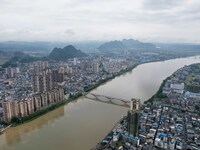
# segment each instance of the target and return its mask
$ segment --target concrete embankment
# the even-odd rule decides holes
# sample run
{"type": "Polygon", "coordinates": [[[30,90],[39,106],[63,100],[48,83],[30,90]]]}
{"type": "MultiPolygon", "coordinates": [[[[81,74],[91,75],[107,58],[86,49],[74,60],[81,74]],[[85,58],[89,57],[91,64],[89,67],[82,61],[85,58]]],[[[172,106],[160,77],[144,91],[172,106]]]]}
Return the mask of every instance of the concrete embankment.
{"type": "Polygon", "coordinates": [[[0,134],[1,134],[6,130],[12,126],[12,124],[0,130],[0,134]]]}

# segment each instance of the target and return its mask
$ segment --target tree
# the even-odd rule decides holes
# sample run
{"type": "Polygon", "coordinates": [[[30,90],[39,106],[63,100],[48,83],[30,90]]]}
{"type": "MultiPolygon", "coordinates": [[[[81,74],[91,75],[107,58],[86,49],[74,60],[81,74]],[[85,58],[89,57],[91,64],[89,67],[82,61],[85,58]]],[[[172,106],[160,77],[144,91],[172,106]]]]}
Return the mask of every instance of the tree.
{"type": "Polygon", "coordinates": [[[17,124],[21,123],[21,119],[17,117],[13,117],[11,120],[11,123],[17,123],[17,124]]]}

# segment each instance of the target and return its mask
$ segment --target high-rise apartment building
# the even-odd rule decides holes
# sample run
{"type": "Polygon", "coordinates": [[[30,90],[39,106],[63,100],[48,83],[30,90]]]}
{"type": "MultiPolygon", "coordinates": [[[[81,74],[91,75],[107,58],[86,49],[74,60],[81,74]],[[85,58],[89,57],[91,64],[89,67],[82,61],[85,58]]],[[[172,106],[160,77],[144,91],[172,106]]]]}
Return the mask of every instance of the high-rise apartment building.
{"type": "Polygon", "coordinates": [[[5,100],[2,102],[3,114],[4,118],[3,116],[4,121],[9,122],[10,122],[13,117],[19,117],[19,118],[28,116],[29,115],[44,108],[46,108],[54,104],[64,100],[64,89],[60,88],[57,88],[50,91],[36,94],[19,101],[9,100],[5,100]]]}
{"type": "Polygon", "coordinates": [[[47,69],[43,71],[38,73],[34,73],[32,77],[33,81],[33,89],[34,93],[40,93],[52,90],[53,86],[52,79],[52,74],[50,69],[47,69]]]}
{"type": "Polygon", "coordinates": [[[3,111],[4,121],[8,122],[14,117],[18,117],[19,113],[18,107],[18,103],[17,101],[7,100],[8,101],[3,101],[2,104],[3,111]]]}
{"type": "Polygon", "coordinates": [[[18,102],[16,101],[10,101],[11,109],[11,113],[12,117],[17,117],[19,113],[18,106],[18,102]]]}
{"type": "Polygon", "coordinates": [[[51,91],[49,91],[48,93],[47,91],[47,96],[48,104],[49,106],[53,104],[53,95],[51,91]]]}
{"type": "Polygon", "coordinates": [[[34,102],[33,97],[30,97],[26,99],[25,102],[27,106],[27,111],[28,115],[32,114],[34,111],[34,102]]]}
{"type": "Polygon", "coordinates": [[[9,78],[13,78],[17,75],[15,74],[18,74],[20,71],[18,67],[13,68],[9,66],[9,67],[5,69],[5,71],[8,79],[9,78]]]}
{"type": "Polygon", "coordinates": [[[86,70],[86,61],[85,60],[81,60],[80,66],[81,68],[81,70],[86,70]]]}
{"type": "Polygon", "coordinates": [[[40,94],[36,94],[36,96],[35,94],[33,98],[34,104],[34,111],[37,111],[41,109],[42,107],[41,101],[41,97],[40,94]]]}
{"type": "Polygon", "coordinates": [[[131,111],[138,111],[140,108],[140,99],[131,99],[131,103],[130,108],[131,111]]]}
{"type": "Polygon", "coordinates": [[[11,109],[10,101],[4,101],[2,102],[3,114],[3,118],[5,122],[9,122],[12,118],[11,109]]]}
{"type": "Polygon", "coordinates": [[[93,73],[98,74],[99,72],[99,62],[96,60],[95,59],[92,63],[92,69],[93,73]]]}
{"type": "Polygon", "coordinates": [[[48,68],[49,68],[49,65],[48,61],[37,61],[34,65],[34,71],[36,72],[40,72],[48,68]]]}
{"type": "Polygon", "coordinates": [[[45,83],[46,85],[46,90],[43,91],[49,91],[53,89],[53,84],[52,77],[52,73],[50,69],[46,70],[46,72],[44,74],[44,76],[46,76],[45,80],[46,79],[45,83]]]}
{"type": "Polygon", "coordinates": [[[128,133],[131,135],[137,135],[138,133],[138,121],[140,106],[140,99],[131,99],[130,108],[130,109],[127,114],[128,126],[128,133]]]}
{"type": "Polygon", "coordinates": [[[27,104],[23,101],[19,101],[18,104],[19,113],[19,117],[24,117],[28,115],[28,111],[27,104]]]}
{"type": "Polygon", "coordinates": [[[48,107],[48,103],[47,99],[48,99],[46,91],[45,93],[41,93],[41,94],[42,107],[44,108],[48,107]]]}
{"type": "Polygon", "coordinates": [[[53,82],[63,82],[64,80],[64,70],[63,72],[60,68],[59,70],[52,70],[52,78],[53,82]]]}

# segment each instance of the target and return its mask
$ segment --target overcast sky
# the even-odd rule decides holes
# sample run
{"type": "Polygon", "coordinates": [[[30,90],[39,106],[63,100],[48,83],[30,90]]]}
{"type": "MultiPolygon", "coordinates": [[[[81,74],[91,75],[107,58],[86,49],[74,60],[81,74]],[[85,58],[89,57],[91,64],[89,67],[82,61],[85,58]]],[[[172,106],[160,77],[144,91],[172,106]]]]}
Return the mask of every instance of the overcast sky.
{"type": "Polygon", "coordinates": [[[0,0],[0,40],[3,41],[9,40],[32,41],[30,40],[39,41],[76,41],[99,40],[111,40],[127,38],[132,38],[145,41],[164,42],[196,42],[200,43],[200,0],[0,0]]]}

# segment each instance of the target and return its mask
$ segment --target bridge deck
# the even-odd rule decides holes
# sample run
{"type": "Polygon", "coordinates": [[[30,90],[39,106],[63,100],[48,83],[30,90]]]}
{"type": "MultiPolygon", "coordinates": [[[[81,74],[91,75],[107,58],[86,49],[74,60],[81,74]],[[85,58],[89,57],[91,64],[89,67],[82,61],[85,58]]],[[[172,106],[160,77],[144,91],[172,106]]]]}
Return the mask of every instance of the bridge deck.
{"type": "Polygon", "coordinates": [[[110,97],[102,95],[100,95],[92,93],[88,93],[88,94],[84,96],[88,99],[89,99],[101,102],[115,105],[125,107],[130,107],[130,101],[125,100],[117,98],[110,97]]]}

